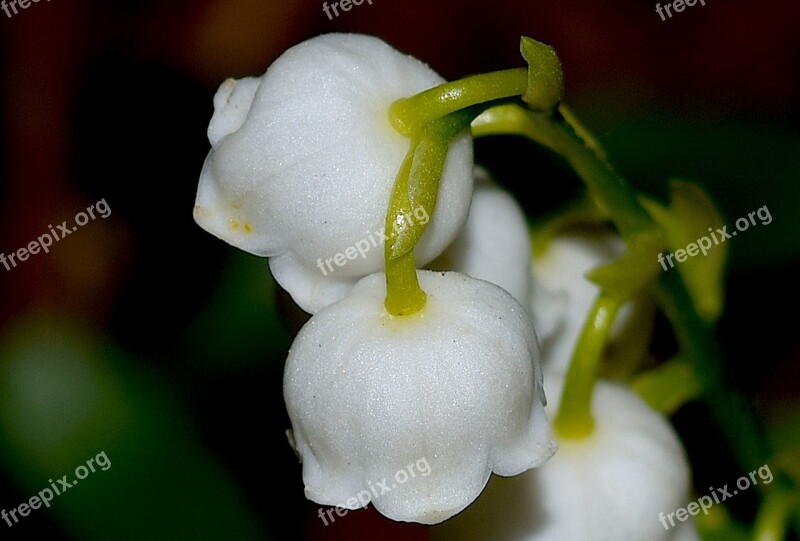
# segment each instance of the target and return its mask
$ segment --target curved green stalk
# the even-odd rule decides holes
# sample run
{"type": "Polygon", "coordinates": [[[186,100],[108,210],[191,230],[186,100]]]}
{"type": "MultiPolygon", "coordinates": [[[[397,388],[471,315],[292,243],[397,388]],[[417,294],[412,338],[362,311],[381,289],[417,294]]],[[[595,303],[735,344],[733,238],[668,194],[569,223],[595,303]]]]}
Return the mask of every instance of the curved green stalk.
{"type": "Polygon", "coordinates": [[[419,284],[413,250],[433,217],[437,199],[439,183],[451,142],[459,133],[468,128],[471,122],[482,109],[468,108],[432,121],[412,139],[409,150],[398,172],[390,200],[386,218],[387,239],[384,249],[387,289],[385,304],[386,310],[394,316],[410,315],[419,312],[425,305],[426,295],[419,284]],[[407,218],[421,209],[430,218],[424,222],[417,220],[412,223],[407,218]]]}
{"type": "MultiPolygon", "coordinates": [[[[584,182],[591,197],[627,241],[637,233],[658,232],[657,228],[647,212],[638,201],[635,193],[620,176],[603,159],[603,152],[582,126],[575,124],[574,116],[562,104],[561,115],[550,115],[529,111],[517,105],[502,105],[488,110],[473,122],[473,135],[477,137],[495,134],[510,134],[521,135],[558,153],[571,165],[584,182]]],[[[769,456],[768,449],[752,411],[738,394],[725,386],[721,358],[714,339],[713,326],[704,321],[698,314],[686,287],[677,273],[661,273],[655,288],[657,302],[669,319],[679,341],[681,357],[692,363],[705,390],[705,399],[729,441],[737,444],[731,446],[743,471],[747,471],[764,463],[769,456]]]]}
{"type": "Polygon", "coordinates": [[[654,289],[656,301],[669,320],[678,340],[680,356],[693,364],[699,382],[705,389],[704,398],[716,420],[719,424],[742,471],[749,471],[765,463],[771,455],[753,412],[740,394],[726,386],[721,355],[715,338],[713,325],[703,320],[696,311],[688,290],[677,273],[663,273],[654,289]]]}
{"type": "Polygon", "coordinates": [[[626,238],[637,233],[657,232],[655,225],[637,199],[636,194],[619,174],[602,159],[603,153],[593,138],[588,137],[588,133],[581,125],[571,126],[568,119],[575,118],[564,105],[559,106],[559,116],[530,111],[518,105],[508,104],[486,110],[473,122],[473,137],[502,134],[512,134],[524,136],[550,149],[560,155],[570,164],[586,185],[589,195],[605,215],[614,222],[622,235],[626,238]]]}
{"type": "Polygon", "coordinates": [[[560,100],[563,90],[563,76],[560,63],[553,48],[524,36],[519,47],[529,67],[472,76],[452,83],[445,83],[411,97],[399,100],[392,104],[389,111],[390,122],[397,131],[411,138],[411,145],[397,176],[389,204],[386,220],[388,238],[385,248],[385,262],[387,286],[386,308],[393,315],[410,315],[424,308],[426,296],[419,284],[412,250],[426,229],[427,223],[407,224],[406,213],[422,207],[431,219],[435,208],[438,186],[450,143],[457,134],[468,127],[477,115],[505,98],[519,97],[533,110],[551,110],[560,100]]]}
{"type": "Polygon", "coordinates": [[[586,323],[578,341],[564,383],[560,406],[554,422],[555,429],[562,438],[583,438],[592,433],[594,423],[591,411],[591,400],[597,377],[598,367],[621,302],[617,298],[601,292],[589,314],[586,323]]]}
{"type": "Polygon", "coordinates": [[[385,302],[385,307],[390,314],[398,316],[416,313],[424,307],[427,296],[420,286],[417,275],[412,243],[410,249],[398,254],[393,252],[393,248],[398,241],[400,231],[394,226],[405,214],[405,210],[410,208],[408,193],[408,185],[415,151],[418,145],[418,141],[412,141],[411,146],[398,172],[391,196],[387,213],[385,230],[389,232],[384,248],[386,285],[387,291],[385,302]]]}
{"type": "Polygon", "coordinates": [[[791,514],[797,508],[797,495],[781,487],[776,487],[768,493],[757,514],[753,535],[753,541],[781,541],[785,539],[791,514]]]}
{"type": "Polygon", "coordinates": [[[393,127],[402,134],[412,136],[430,123],[449,114],[478,104],[509,97],[521,96],[527,88],[528,75],[524,67],[476,75],[453,82],[442,84],[408,98],[398,100],[390,106],[390,117],[393,127]]]}
{"type": "Polygon", "coordinates": [[[528,64],[528,68],[517,68],[470,76],[457,81],[444,83],[408,98],[398,100],[390,106],[390,121],[397,131],[408,136],[413,136],[432,122],[457,111],[505,98],[518,97],[532,110],[549,112],[559,103],[563,94],[563,74],[560,62],[552,47],[527,37],[521,37],[520,52],[528,64]]]}

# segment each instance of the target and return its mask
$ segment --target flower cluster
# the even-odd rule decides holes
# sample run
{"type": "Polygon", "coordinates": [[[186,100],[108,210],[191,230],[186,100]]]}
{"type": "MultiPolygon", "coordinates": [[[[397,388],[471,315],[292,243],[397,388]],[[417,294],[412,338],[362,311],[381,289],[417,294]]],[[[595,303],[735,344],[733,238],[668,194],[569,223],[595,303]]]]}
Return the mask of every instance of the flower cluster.
{"type": "MultiPolygon", "coordinates": [[[[641,513],[680,506],[688,490],[689,472],[680,443],[666,420],[626,388],[601,382],[593,395],[598,358],[616,340],[626,342],[626,329],[641,324],[639,285],[649,274],[616,280],[613,269],[589,283],[583,273],[624,253],[626,243],[613,230],[601,237],[561,235],[540,254],[533,250],[527,219],[516,200],[473,163],[472,138],[474,134],[533,132],[553,119],[562,91],[560,64],[551,48],[523,37],[522,52],[530,67],[447,83],[426,65],[371,36],[328,33],[286,50],[261,77],[224,81],[214,98],[215,110],[207,132],[212,146],[201,173],[194,212],[195,221],[213,235],[247,252],[268,258],[273,277],[311,317],[292,344],[285,367],[284,396],[292,426],[288,439],[302,462],[306,497],[321,504],[359,508],[371,503],[389,519],[438,524],[465,510],[484,490],[492,474],[517,477],[505,491],[494,481],[479,504],[443,525],[447,538],[500,538],[504,526],[512,529],[507,539],[666,539],[641,513]],[[393,487],[370,501],[353,495],[425,456],[430,473],[393,487]],[[518,518],[480,512],[494,496],[517,499],[518,518]],[[555,398],[546,412],[542,358],[549,376],[546,385],[555,398]],[[336,272],[319,272],[333,259],[336,272]],[[497,535],[474,534],[483,528],[497,535]]],[[[652,238],[641,234],[630,243],[633,248],[649,249],[652,238]]],[[[560,132],[545,132],[540,141],[549,146],[560,132]]]]}
{"type": "MultiPolygon", "coordinates": [[[[384,250],[371,250],[333,273],[321,274],[315,266],[375,230],[382,231],[396,178],[411,140],[394,129],[387,114],[391,104],[444,82],[430,67],[389,47],[375,37],[334,34],[314,38],[286,51],[261,78],[225,81],[217,93],[208,137],[213,145],[202,171],[194,214],[201,227],[239,248],[267,258],[276,281],[289,292],[300,307],[314,314],[297,336],[286,364],[285,397],[292,424],[291,441],[301,459],[307,496],[318,503],[336,505],[365,488],[370,481],[424,455],[430,461],[431,475],[406,484],[373,503],[382,513],[397,520],[433,523],[449,518],[471,504],[493,473],[513,476],[544,462],[554,451],[545,414],[537,339],[525,308],[503,288],[458,272],[419,271],[419,280],[427,296],[424,307],[412,315],[397,316],[387,312],[384,250]]],[[[422,267],[441,254],[464,229],[473,196],[472,141],[467,127],[449,141],[433,208],[425,209],[432,219],[414,246],[415,267],[422,267]]],[[[527,257],[521,253],[518,267],[527,272],[527,257]]],[[[401,234],[405,223],[393,230],[401,234]]]]}

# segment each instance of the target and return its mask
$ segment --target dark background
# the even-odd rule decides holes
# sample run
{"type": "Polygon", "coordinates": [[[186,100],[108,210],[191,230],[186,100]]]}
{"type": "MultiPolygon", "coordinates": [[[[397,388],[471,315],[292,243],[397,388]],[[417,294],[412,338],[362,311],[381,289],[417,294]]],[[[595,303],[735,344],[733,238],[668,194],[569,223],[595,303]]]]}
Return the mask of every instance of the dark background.
{"type": "MultiPolygon", "coordinates": [[[[285,440],[288,421],[282,399],[282,365],[298,320],[281,318],[288,301],[274,290],[265,261],[241,253],[202,231],[191,218],[198,176],[209,145],[205,134],[216,88],[225,78],[260,74],[286,48],[309,37],[334,30],[372,33],[429,63],[446,78],[522,65],[517,46],[523,33],[556,47],[566,76],[566,100],[603,143],[616,167],[639,189],[663,198],[668,177],[690,178],[708,188],[729,222],[767,204],[774,220],[730,241],[726,311],[719,334],[730,382],[751,402],[773,443],[785,447],[799,443],[797,315],[799,258],[800,146],[800,8],[791,1],[707,0],[662,22],[652,1],[637,1],[435,2],[372,0],[329,21],[317,1],[205,0],[164,3],[41,0],[11,18],[0,12],[2,151],[0,158],[0,251],[8,255],[102,198],[113,211],[10,270],[0,267],[0,508],[12,509],[103,450],[113,464],[10,528],[0,521],[0,537],[25,539],[38,534],[57,539],[252,539],[425,538],[425,528],[393,524],[370,511],[350,514],[325,529],[316,515],[318,507],[304,500],[300,466],[285,440]]],[[[525,142],[502,138],[477,143],[476,154],[536,219],[579,191],[579,182],[560,160],[525,142]]],[[[729,443],[719,439],[703,407],[689,406],[675,417],[692,459],[697,490],[729,483],[741,474],[730,460],[729,443]]],[[[755,500],[744,497],[733,508],[741,521],[751,520],[755,500]]]]}

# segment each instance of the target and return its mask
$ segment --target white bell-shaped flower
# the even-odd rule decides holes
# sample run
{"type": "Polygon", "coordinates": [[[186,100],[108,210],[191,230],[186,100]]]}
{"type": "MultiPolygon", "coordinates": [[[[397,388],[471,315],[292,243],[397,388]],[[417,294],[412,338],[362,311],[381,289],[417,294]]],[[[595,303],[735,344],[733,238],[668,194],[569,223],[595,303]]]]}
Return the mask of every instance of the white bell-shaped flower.
{"type": "Polygon", "coordinates": [[[433,524],[451,517],[469,505],[483,489],[492,472],[509,477],[541,464],[555,452],[544,408],[536,338],[525,310],[503,288],[453,272],[418,271],[419,280],[428,297],[422,310],[411,316],[393,317],[384,309],[385,277],[381,272],[363,279],[342,300],[317,312],[301,330],[290,350],[285,370],[284,395],[293,430],[290,438],[303,464],[306,497],[318,503],[353,509],[372,503],[379,512],[394,520],[433,524]]]}
{"type": "MultiPolygon", "coordinates": [[[[541,467],[511,479],[494,478],[479,499],[460,515],[432,529],[432,540],[485,541],[688,541],[698,539],[692,520],[664,528],[658,514],[672,512],[688,504],[690,472],[681,443],[668,421],[649,407],[632,391],[620,385],[599,381],[593,395],[592,410],[595,422],[594,432],[585,439],[557,439],[559,449],[555,456],[541,467]]],[[[547,410],[553,417],[559,404],[563,381],[560,377],[547,377],[545,384],[550,400],[547,410]]]]}
{"type": "Polygon", "coordinates": [[[467,221],[458,236],[442,255],[428,266],[433,269],[453,270],[498,285],[510,293],[524,306],[529,306],[531,291],[531,241],[524,212],[513,196],[494,182],[483,167],[474,167],[475,187],[467,221]]]}
{"type": "Polygon", "coordinates": [[[523,306],[528,307],[540,342],[547,341],[560,327],[566,304],[566,292],[555,293],[538,283],[532,272],[530,232],[523,209],[512,195],[494,182],[485,169],[475,166],[475,187],[467,221],[458,236],[442,255],[429,264],[428,268],[436,270],[453,270],[498,285],[513,295],[523,306]],[[531,309],[534,297],[536,301],[536,310],[531,309]]]}
{"type": "MultiPolygon", "coordinates": [[[[558,374],[565,373],[589,312],[601,289],[585,277],[586,273],[597,267],[610,263],[624,252],[625,244],[617,234],[607,229],[586,230],[577,229],[565,232],[550,240],[544,253],[533,260],[534,287],[532,291],[530,308],[537,329],[554,329],[540,336],[544,365],[549,373],[558,374]]],[[[638,298],[624,304],[618,313],[610,338],[611,345],[632,325],[640,325],[642,333],[646,332],[647,302],[638,298]]]]}
{"type": "MultiPolygon", "coordinates": [[[[277,282],[290,293],[300,307],[311,313],[344,296],[356,280],[383,269],[386,208],[397,173],[411,142],[391,126],[388,113],[391,103],[444,82],[442,78],[421,62],[394,49],[376,37],[353,34],[327,34],[307,40],[283,53],[261,77],[223,82],[214,99],[215,110],[207,132],[212,146],[201,173],[194,212],[195,221],[203,228],[227,242],[250,253],[270,258],[270,267],[277,282]]],[[[431,222],[415,249],[418,267],[432,260],[454,239],[467,217],[472,188],[472,142],[467,129],[452,142],[443,171],[435,209],[409,209],[408,220],[431,222]]]]}

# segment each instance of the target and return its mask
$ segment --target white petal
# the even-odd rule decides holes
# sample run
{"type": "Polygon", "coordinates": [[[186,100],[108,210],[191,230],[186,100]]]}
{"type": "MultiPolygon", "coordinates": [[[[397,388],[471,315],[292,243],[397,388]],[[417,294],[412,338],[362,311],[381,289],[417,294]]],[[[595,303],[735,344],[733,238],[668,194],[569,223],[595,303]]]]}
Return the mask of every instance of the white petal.
{"type": "Polygon", "coordinates": [[[670,527],[671,537],[668,537],[669,541],[700,541],[700,539],[693,517],[690,516],[686,522],[676,522],[676,526],[673,528],[670,527]]]}
{"type": "Polygon", "coordinates": [[[544,410],[536,339],[524,308],[500,287],[459,274],[419,271],[419,279],[429,298],[422,312],[403,318],[390,317],[384,308],[385,278],[382,273],[365,278],[342,300],[319,311],[300,331],[290,351],[285,371],[284,392],[298,454],[302,457],[306,496],[318,503],[353,508],[364,505],[350,499],[385,477],[395,486],[387,493],[370,498],[378,511],[395,520],[437,523],[459,512],[477,497],[492,472],[512,476],[543,463],[554,451],[544,410]],[[431,472],[398,484],[393,475],[424,458],[431,472]]]}
{"type": "MultiPolygon", "coordinates": [[[[566,316],[569,299],[567,290],[551,291],[538,280],[531,269],[531,292],[528,305],[530,314],[539,339],[539,343],[543,350],[543,364],[546,364],[549,357],[546,353],[554,349],[551,345],[559,336],[564,339],[567,322],[566,316]]],[[[554,361],[549,364],[558,364],[554,361]]]]}
{"type": "MultiPolygon", "coordinates": [[[[596,423],[594,435],[585,440],[558,440],[559,450],[553,458],[541,467],[512,479],[493,478],[477,502],[460,515],[432,530],[432,540],[553,541],[617,541],[624,540],[671,541],[691,538],[693,526],[666,531],[659,521],[659,512],[668,513],[687,505],[690,473],[682,445],[667,420],[652,410],[628,388],[600,381],[594,394],[592,407],[596,423]]],[[[546,378],[545,383],[550,401],[548,413],[555,416],[563,381],[559,378],[546,378]]]]}
{"type": "Polygon", "coordinates": [[[498,285],[510,293],[525,307],[530,303],[531,275],[530,271],[531,251],[529,231],[524,213],[514,197],[491,180],[484,168],[475,167],[475,189],[466,223],[456,239],[440,257],[429,265],[433,269],[454,270],[498,285]]]}
{"type": "MultiPolygon", "coordinates": [[[[376,37],[353,34],[329,34],[315,37],[285,51],[259,80],[225,81],[215,97],[216,111],[208,130],[212,146],[201,173],[194,214],[199,225],[228,243],[254,254],[274,258],[270,265],[276,279],[303,309],[312,313],[343,294],[361,277],[383,269],[383,246],[371,243],[383,230],[387,205],[396,175],[409,146],[409,139],[394,131],[387,112],[391,103],[441,83],[443,79],[422,62],[398,52],[376,37]],[[369,243],[370,249],[345,258],[348,249],[369,243]]],[[[438,256],[455,237],[466,219],[472,188],[472,142],[467,129],[451,145],[441,181],[435,214],[415,251],[419,267],[438,256]]],[[[433,215],[433,209],[424,209],[418,214],[433,215]]]]}
{"type": "Polygon", "coordinates": [[[212,146],[216,146],[222,138],[237,131],[243,124],[248,114],[260,82],[259,78],[247,77],[239,80],[228,79],[220,86],[214,97],[214,111],[208,127],[208,138],[212,146]]]}
{"type": "MultiPolygon", "coordinates": [[[[611,262],[624,252],[625,244],[619,236],[609,231],[576,231],[563,234],[551,240],[544,254],[535,258],[533,264],[534,278],[540,286],[532,288],[531,309],[537,329],[555,329],[554,333],[544,333],[541,338],[544,363],[552,373],[564,373],[568,367],[571,356],[588,314],[600,291],[597,285],[585,278],[585,274],[597,267],[611,262]]],[[[631,319],[635,310],[630,302],[624,305],[620,311],[612,331],[611,340],[620,334],[626,326],[637,323],[631,319]]]]}

